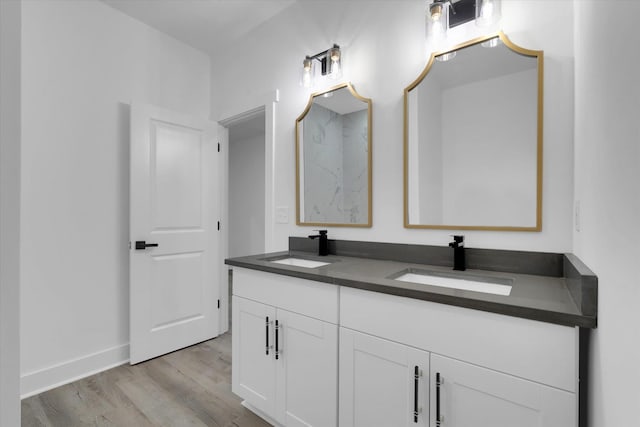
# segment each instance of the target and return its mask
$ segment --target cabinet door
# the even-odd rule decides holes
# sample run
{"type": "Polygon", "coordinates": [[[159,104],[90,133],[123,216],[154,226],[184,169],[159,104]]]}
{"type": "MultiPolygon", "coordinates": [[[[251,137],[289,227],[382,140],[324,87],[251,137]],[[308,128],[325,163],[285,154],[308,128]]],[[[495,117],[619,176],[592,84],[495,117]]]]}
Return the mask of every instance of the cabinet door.
{"type": "Polygon", "coordinates": [[[233,306],[233,321],[232,344],[233,357],[232,370],[232,391],[244,399],[256,408],[270,416],[275,416],[276,380],[276,369],[273,351],[273,324],[275,320],[276,311],[273,307],[239,297],[234,297],[233,306]]]}
{"type": "Polygon", "coordinates": [[[341,427],[384,427],[421,426],[425,427],[429,425],[429,388],[428,384],[429,372],[429,353],[410,347],[340,327],[340,388],[339,423],[341,427]]]}
{"type": "Polygon", "coordinates": [[[307,426],[328,427],[337,425],[337,376],[338,372],[337,353],[338,349],[337,325],[287,311],[278,309],[277,314],[278,327],[277,356],[277,420],[287,426],[307,426]]]}
{"type": "Polygon", "coordinates": [[[476,427],[480,426],[503,427],[577,427],[576,414],[577,405],[575,394],[448,358],[432,354],[431,359],[431,421],[433,426],[454,427],[476,427]],[[440,414],[441,423],[437,425],[436,420],[440,414]],[[436,377],[441,379],[441,385],[437,384],[436,377]]]}

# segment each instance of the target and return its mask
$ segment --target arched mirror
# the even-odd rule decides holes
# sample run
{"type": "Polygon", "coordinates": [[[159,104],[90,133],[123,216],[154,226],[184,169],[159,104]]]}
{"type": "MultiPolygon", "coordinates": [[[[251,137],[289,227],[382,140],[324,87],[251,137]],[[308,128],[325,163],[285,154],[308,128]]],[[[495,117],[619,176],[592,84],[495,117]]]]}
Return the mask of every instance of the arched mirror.
{"type": "Polygon", "coordinates": [[[543,52],[525,49],[511,43],[503,33],[474,40],[448,51],[432,55],[424,71],[404,92],[404,225],[408,228],[499,230],[510,231],[541,231],[542,179],[543,68],[543,52]]]}
{"type": "Polygon", "coordinates": [[[297,225],[324,226],[371,227],[372,222],[371,205],[371,126],[372,119],[371,100],[360,96],[351,85],[347,83],[333,87],[326,91],[312,94],[304,111],[296,120],[296,186],[297,198],[296,221],[297,225]]]}

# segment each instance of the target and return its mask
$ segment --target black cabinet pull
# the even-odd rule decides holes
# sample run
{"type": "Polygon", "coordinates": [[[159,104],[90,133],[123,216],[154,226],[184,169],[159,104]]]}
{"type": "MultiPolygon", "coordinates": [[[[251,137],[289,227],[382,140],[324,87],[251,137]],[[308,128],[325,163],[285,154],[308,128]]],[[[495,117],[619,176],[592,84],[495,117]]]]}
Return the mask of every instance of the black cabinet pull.
{"type": "Polygon", "coordinates": [[[277,319],[275,322],[275,359],[278,360],[279,358],[279,323],[277,319]]]}
{"type": "Polygon", "coordinates": [[[439,427],[443,421],[443,417],[444,418],[441,414],[440,408],[441,398],[441,392],[440,388],[443,383],[444,383],[444,379],[441,377],[440,373],[436,373],[436,427],[439,427]]]}
{"type": "Polygon", "coordinates": [[[147,248],[148,247],[156,247],[160,246],[156,243],[146,243],[146,241],[136,241],[135,244],[135,249],[138,250],[143,250],[147,248]]]}
{"type": "Polygon", "coordinates": [[[419,408],[418,404],[419,400],[418,392],[419,384],[419,378],[420,374],[418,366],[414,366],[414,408],[413,415],[414,423],[418,423],[419,408]]]}
{"type": "Polygon", "coordinates": [[[269,318],[267,315],[265,323],[266,336],[265,334],[266,342],[266,354],[268,357],[269,353],[269,318]]]}

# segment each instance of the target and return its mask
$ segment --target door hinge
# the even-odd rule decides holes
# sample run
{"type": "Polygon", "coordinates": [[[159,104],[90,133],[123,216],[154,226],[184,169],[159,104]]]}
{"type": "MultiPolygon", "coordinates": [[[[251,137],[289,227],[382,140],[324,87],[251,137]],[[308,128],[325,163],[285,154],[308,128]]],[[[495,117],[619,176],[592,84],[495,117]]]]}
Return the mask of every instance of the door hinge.
{"type": "Polygon", "coordinates": [[[217,145],[217,151],[220,152],[221,150],[221,145],[219,142],[217,145]]]}
{"type": "Polygon", "coordinates": [[[218,221],[217,224],[217,230],[219,231],[221,227],[220,221],[218,221]]]}
{"type": "Polygon", "coordinates": [[[217,308],[220,309],[220,299],[218,299],[217,302],[217,308]]]}

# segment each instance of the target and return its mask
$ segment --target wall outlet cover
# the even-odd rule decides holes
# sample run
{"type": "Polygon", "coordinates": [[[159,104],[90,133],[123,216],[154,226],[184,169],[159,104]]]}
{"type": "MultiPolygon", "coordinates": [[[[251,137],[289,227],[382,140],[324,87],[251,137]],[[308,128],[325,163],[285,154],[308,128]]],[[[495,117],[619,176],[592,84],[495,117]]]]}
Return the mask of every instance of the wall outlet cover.
{"type": "Polygon", "coordinates": [[[276,207],[276,223],[281,224],[287,224],[289,221],[289,216],[288,207],[276,207]]]}

